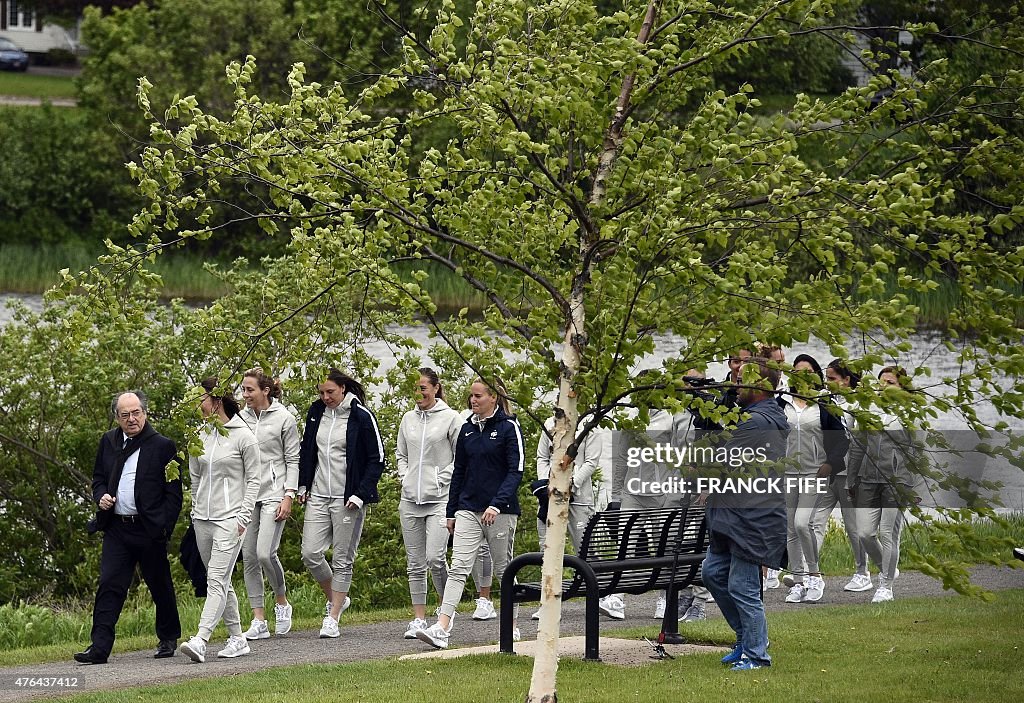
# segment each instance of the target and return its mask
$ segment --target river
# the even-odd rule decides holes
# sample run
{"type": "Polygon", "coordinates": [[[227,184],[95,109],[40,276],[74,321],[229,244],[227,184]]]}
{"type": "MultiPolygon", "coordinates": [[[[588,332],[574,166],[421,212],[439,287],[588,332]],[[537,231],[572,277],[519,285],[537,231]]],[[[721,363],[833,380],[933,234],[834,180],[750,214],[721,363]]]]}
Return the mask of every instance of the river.
{"type": "MultiPolygon", "coordinates": [[[[962,456],[943,459],[956,473],[969,476],[976,480],[997,481],[1004,486],[998,493],[1004,510],[1024,511],[1024,471],[1013,466],[1005,459],[988,457],[972,452],[962,456]]],[[[912,351],[898,361],[909,370],[926,366],[931,369],[931,378],[919,379],[918,386],[927,393],[941,394],[952,390],[937,381],[945,376],[956,377],[961,369],[955,355],[945,347],[943,335],[935,332],[923,332],[911,337],[912,351]]],[[[972,433],[966,432],[964,422],[953,413],[943,413],[933,422],[955,446],[965,449],[976,446],[979,439],[972,433]]],[[[644,360],[643,367],[656,367],[666,358],[683,346],[681,339],[664,335],[656,340],[655,352],[644,360]]],[[[42,296],[0,294],[0,327],[12,319],[7,302],[17,299],[36,312],[42,308],[42,296]]],[[[811,354],[824,365],[833,357],[822,341],[812,338],[808,343],[785,351],[788,361],[800,353],[811,354]]],[[[396,364],[395,351],[383,342],[371,342],[364,345],[365,350],[380,361],[382,373],[396,364]]],[[[416,341],[425,347],[429,344],[429,329],[424,325],[398,327],[397,332],[416,341]]],[[[1001,419],[990,403],[978,405],[979,418],[987,424],[993,425],[1001,419]]],[[[948,492],[937,492],[930,495],[930,502],[941,505],[959,504],[948,492]]],[[[727,371],[724,361],[710,365],[708,376],[722,379],[727,371]]],[[[1007,419],[1013,433],[1024,431],[1024,419],[1007,419]]]]}

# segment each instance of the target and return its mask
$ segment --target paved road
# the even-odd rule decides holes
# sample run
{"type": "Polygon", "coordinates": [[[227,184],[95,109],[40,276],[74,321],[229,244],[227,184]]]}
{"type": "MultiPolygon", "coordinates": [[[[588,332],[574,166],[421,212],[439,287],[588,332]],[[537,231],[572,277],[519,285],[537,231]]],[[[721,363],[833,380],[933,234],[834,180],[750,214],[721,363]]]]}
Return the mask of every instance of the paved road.
{"type": "MultiPolygon", "coordinates": [[[[153,660],[150,651],[115,653],[107,666],[82,666],[70,661],[0,669],[0,701],[22,701],[43,695],[52,696],[54,691],[12,689],[11,681],[20,676],[84,676],[84,691],[116,689],[257,671],[272,666],[286,666],[307,663],[334,663],[392,658],[425,650],[427,646],[416,640],[402,640],[406,622],[390,622],[346,627],[343,617],[341,639],[321,641],[316,630],[300,631],[254,643],[252,655],[230,660],[217,660],[215,656],[205,664],[196,664],[180,655],[172,659],[153,660]]],[[[467,616],[457,617],[452,646],[465,646],[492,643],[497,639],[497,621],[475,622],[467,616]]],[[[653,595],[627,597],[627,620],[619,622],[602,619],[602,631],[656,624],[651,618],[654,605],[653,595]]],[[[978,567],[972,572],[975,582],[992,590],[1024,588],[1024,569],[978,567]]],[[[939,583],[916,572],[907,572],[896,581],[896,597],[956,595],[943,591],[939,583]]],[[[829,577],[822,605],[869,603],[872,593],[845,593],[841,589],[847,578],[829,577]]],[[[563,615],[563,634],[583,634],[583,600],[567,602],[563,615]]],[[[770,611],[818,606],[813,604],[790,605],[783,603],[785,588],[767,591],[766,603],[770,611]]],[[[523,609],[521,622],[524,638],[533,639],[536,633],[536,624],[527,617],[534,610],[528,606],[523,609]]],[[[709,617],[721,617],[711,606],[709,617]]],[[[219,643],[210,648],[217,652],[219,643]]]]}

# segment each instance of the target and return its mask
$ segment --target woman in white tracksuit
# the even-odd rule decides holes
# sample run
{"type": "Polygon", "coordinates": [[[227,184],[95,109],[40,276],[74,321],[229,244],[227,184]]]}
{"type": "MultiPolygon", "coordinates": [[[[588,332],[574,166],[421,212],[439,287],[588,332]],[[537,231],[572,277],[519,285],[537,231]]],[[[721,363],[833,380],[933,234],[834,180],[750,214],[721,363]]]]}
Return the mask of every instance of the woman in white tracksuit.
{"type": "Polygon", "coordinates": [[[385,461],[383,444],[375,416],[364,404],[365,392],[361,384],[336,368],[330,368],[319,388],[320,398],[308,409],[300,447],[298,500],[306,503],[301,550],[303,561],[321,588],[327,600],[320,638],[338,638],[340,634],[338,623],[340,616],[351,604],[349,592],[353,576],[353,568],[364,523],[370,504],[379,502],[378,484],[385,461]],[[325,555],[330,548],[333,560],[327,562],[325,555]]]}
{"type": "Polygon", "coordinates": [[[790,390],[792,394],[784,408],[790,428],[786,451],[789,463],[786,469],[786,480],[805,487],[786,490],[787,534],[787,552],[791,573],[782,580],[790,589],[785,599],[786,603],[817,602],[823,597],[825,585],[819,566],[819,547],[813,524],[819,502],[828,493],[811,479],[830,479],[832,473],[844,471],[849,440],[839,412],[823,389],[824,376],[819,363],[811,355],[801,354],[795,358],[790,390]]]}
{"type": "Polygon", "coordinates": [[[448,573],[447,564],[448,533],[446,515],[456,444],[463,421],[461,415],[443,400],[443,389],[437,373],[432,368],[421,368],[416,386],[415,408],[406,412],[401,421],[398,435],[396,455],[398,474],[402,484],[399,511],[407,557],[407,571],[414,617],[404,635],[405,639],[415,639],[416,630],[427,628],[426,615],[427,573],[429,569],[437,594],[443,596],[448,573]]]}
{"type": "Polygon", "coordinates": [[[242,395],[247,405],[239,414],[256,436],[259,444],[261,483],[251,524],[245,535],[242,549],[245,584],[253,614],[252,625],[243,635],[250,640],[270,638],[264,603],[264,574],[269,582],[275,597],[275,634],[289,633],[292,623],[292,606],[288,601],[284,570],[278,555],[283,529],[290,516],[298,485],[299,438],[295,416],[279,402],[281,391],[279,382],[263,373],[262,369],[254,368],[245,373],[242,383],[242,395]]]}
{"type": "MultiPolygon", "coordinates": [[[[879,412],[880,428],[875,430],[858,427],[851,446],[847,480],[850,495],[858,509],[857,532],[868,555],[880,568],[879,583],[871,602],[893,601],[893,583],[898,575],[901,534],[905,519],[904,510],[914,499],[912,492],[915,484],[914,466],[920,459],[920,449],[914,431],[903,426],[899,418],[889,412],[879,412]]],[[[878,376],[883,392],[909,385],[909,378],[903,368],[892,366],[883,369],[878,376]]]]}
{"type": "Polygon", "coordinates": [[[200,407],[209,424],[203,435],[203,454],[189,458],[192,499],[192,518],[199,552],[207,572],[207,595],[196,635],[181,645],[181,652],[196,662],[205,662],[206,648],[213,631],[223,617],[229,635],[225,647],[217,653],[218,657],[234,658],[249,653],[250,649],[242,632],[237,598],[230,579],[242,544],[242,538],[251,519],[260,485],[259,455],[256,437],[240,417],[238,402],[230,395],[216,396],[217,379],[209,378],[201,383],[205,391],[200,407]]]}

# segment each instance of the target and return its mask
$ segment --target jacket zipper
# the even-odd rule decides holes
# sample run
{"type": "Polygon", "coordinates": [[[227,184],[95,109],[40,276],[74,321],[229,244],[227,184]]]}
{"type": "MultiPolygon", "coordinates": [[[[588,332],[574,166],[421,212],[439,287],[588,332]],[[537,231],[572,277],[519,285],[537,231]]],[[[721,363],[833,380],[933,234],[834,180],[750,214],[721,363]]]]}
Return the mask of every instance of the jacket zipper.
{"type": "Polygon", "coordinates": [[[327,492],[329,496],[333,496],[331,457],[331,449],[333,437],[333,432],[337,417],[336,409],[332,416],[332,422],[328,432],[326,457],[327,461],[327,492]]]}
{"type": "Polygon", "coordinates": [[[216,430],[215,428],[210,431],[211,444],[208,465],[208,479],[209,483],[208,500],[207,519],[212,519],[212,494],[214,490],[213,483],[213,465],[215,458],[215,452],[217,445],[216,430]]]}
{"type": "Polygon", "coordinates": [[[419,461],[417,484],[417,505],[422,504],[422,484],[423,464],[426,426],[427,422],[427,414],[423,412],[423,416],[421,422],[421,435],[419,461]]]}

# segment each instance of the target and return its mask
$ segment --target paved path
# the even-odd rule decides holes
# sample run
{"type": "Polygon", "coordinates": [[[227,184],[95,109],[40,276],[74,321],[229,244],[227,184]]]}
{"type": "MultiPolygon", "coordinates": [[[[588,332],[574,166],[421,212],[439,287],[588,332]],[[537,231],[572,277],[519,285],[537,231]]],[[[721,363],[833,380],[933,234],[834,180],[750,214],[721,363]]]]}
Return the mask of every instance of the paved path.
{"type": "MultiPolygon", "coordinates": [[[[125,688],[257,671],[272,666],[286,666],[307,663],[334,663],[384,659],[424,651],[428,647],[419,641],[401,639],[406,622],[389,622],[346,627],[343,617],[341,639],[321,641],[316,630],[296,631],[286,636],[255,642],[251,655],[231,660],[217,660],[215,656],[200,666],[181,656],[163,660],[151,659],[152,650],[133,652],[115,652],[107,666],[82,666],[70,661],[16,667],[0,668],[0,701],[21,701],[59,692],[12,688],[12,681],[18,676],[84,677],[84,691],[125,688]]],[[[497,640],[497,621],[475,622],[466,615],[457,618],[451,645],[458,647],[491,643],[497,640]]],[[[621,623],[602,618],[602,633],[625,627],[656,626],[653,619],[654,595],[627,597],[627,619],[621,623]]],[[[992,590],[1024,588],[1024,569],[978,567],[972,573],[975,582],[992,590]]],[[[896,581],[896,597],[956,595],[942,590],[940,583],[917,572],[906,572],[896,581]]],[[[820,605],[868,604],[873,592],[849,593],[841,591],[846,577],[829,577],[827,581],[826,594],[820,605]]],[[[583,635],[583,600],[567,602],[563,615],[563,635],[583,635]]],[[[769,610],[816,607],[820,604],[784,604],[785,588],[767,591],[766,603],[769,610]]],[[[537,624],[528,619],[533,607],[525,606],[520,623],[525,639],[534,639],[537,624]]],[[[715,608],[710,607],[709,617],[721,617],[715,608]]],[[[210,648],[217,652],[219,643],[210,648]]]]}
{"type": "MultiPolygon", "coordinates": [[[[34,106],[39,106],[43,104],[44,100],[39,98],[31,97],[4,95],[0,95],[0,106],[13,106],[17,107],[34,106]]],[[[49,98],[44,101],[56,107],[77,107],[77,100],[73,98],[49,98]]]]}

